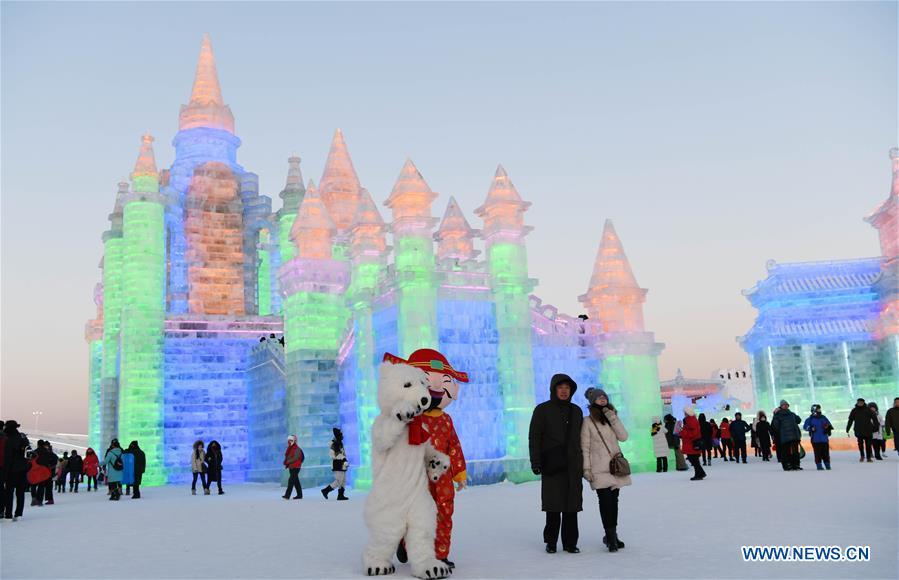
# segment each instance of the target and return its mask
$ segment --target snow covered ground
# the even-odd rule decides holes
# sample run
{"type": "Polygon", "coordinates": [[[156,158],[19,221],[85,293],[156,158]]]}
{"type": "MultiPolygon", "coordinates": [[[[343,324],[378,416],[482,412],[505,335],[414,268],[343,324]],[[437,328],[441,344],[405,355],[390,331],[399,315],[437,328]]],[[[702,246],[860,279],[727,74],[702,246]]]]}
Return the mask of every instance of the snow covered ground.
{"type": "MultiPolygon", "coordinates": [[[[584,491],[585,511],[579,516],[581,554],[544,554],[541,536],[543,516],[539,509],[539,483],[519,485],[503,484],[467,489],[457,496],[452,558],[458,565],[454,578],[891,578],[899,577],[899,506],[899,460],[891,450],[886,461],[860,465],[852,452],[835,453],[833,472],[818,472],[808,457],[801,472],[783,473],[776,464],[750,459],[749,465],[715,462],[705,482],[688,482],[689,473],[639,474],[621,494],[619,533],[628,546],[617,554],[606,553],[601,545],[602,532],[594,493],[584,491]],[[740,545],[866,545],[871,547],[871,561],[864,563],[743,563],[740,545]]],[[[360,556],[367,534],[361,517],[364,495],[350,492],[351,502],[324,501],[316,489],[308,490],[303,501],[284,501],[275,485],[248,484],[227,487],[225,496],[191,496],[187,487],[148,488],[139,501],[107,502],[104,492],[60,495],[57,505],[26,509],[24,519],[0,524],[0,578],[27,578],[361,578],[360,556]]],[[[409,566],[398,566],[397,577],[409,577],[409,566]]]]}

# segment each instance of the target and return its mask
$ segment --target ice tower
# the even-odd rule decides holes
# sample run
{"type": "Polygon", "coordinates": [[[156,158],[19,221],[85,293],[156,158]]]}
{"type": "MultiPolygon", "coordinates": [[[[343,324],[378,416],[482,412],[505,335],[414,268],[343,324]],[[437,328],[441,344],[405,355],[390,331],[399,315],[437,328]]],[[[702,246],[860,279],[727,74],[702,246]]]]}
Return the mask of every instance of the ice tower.
{"type": "MultiPolygon", "coordinates": [[[[564,314],[532,294],[537,281],[529,277],[524,216],[528,208],[502,167],[498,167],[484,203],[475,212],[484,222],[475,230],[454,197],[449,197],[441,220],[432,215],[436,194],[410,159],[405,162],[390,193],[363,189],[341,130],[334,133],[319,185],[304,187],[299,155],[290,155],[280,209],[273,212],[270,198],[259,194],[259,179],[237,163],[238,138],[233,114],[224,100],[210,38],[204,35],[188,102],[180,109],[171,167],[158,169],[151,135],[144,135],[130,182],[120,182],[103,240],[102,279],[93,292],[98,314],[84,328],[89,348],[89,429],[91,445],[102,452],[111,438],[138,440],[147,454],[147,484],[188,480],[192,442],[218,440],[223,447],[227,480],[275,481],[285,475],[280,462],[287,434],[296,433],[306,455],[302,478],[307,487],[331,481],[331,465],[327,451],[334,427],[342,427],[351,467],[348,480],[358,489],[371,485],[371,425],[377,413],[377,369],[386,351],[406,357],[417,348],[437,348],[470,377],[451,413],[467,458],[467,471],[472,484],[533,479],[528,460],[528,426],[533,407],[548,397],[549,376],[566,371],[585,387],[601,380],[617,400],[627,427],[640,434],[661,405],[655,360],[661,347],[643,327],[642,306],[646,291],[638,287],[610,222],[606,225],[590,289],[582,299],[591,317],[588,321],[564,314]],[[382,201],[392,214],[386,223],[375,200],[382,201]]],[[[636,437],[628,456],[637,469],[653,465],[649,441],[636,437]]],[[[895,223],[895,203],[870,218],[884,233],[895,223]]],[[[882,333],[895,343],[891,308],[884,308],[882,333]]],[[[889,285],[895,261],[885,264],[881,293],[893,300],[889,285]]],[[[871,274],[881,276],[879,260],[871,274]]]]}
{"type": "Polygon", "coordinates": [[[857,397],[877,402],[881,410],[890,407],[899,387],[899,343],[897,339],[897,250],[899,246],[897,224],[899,192],[899,154],[895,148],[890,153],[892,167],[892,185],[888,199],[864,219],[879,231],[882,256],[869,258],[781,264],[772,260],[767,263],[768,276],[743,293],[758,311],[754,326],[739,341],[750,357],[755,395],[760,409],[773,409],[782,398],[788,400],[794,409],[806,410],[814,403],[821,404],[831,421],[845,420],[857,397]]]}
{"type": "MultiPolygon", "coordinates": [[[[653,334],[644,330],[643,305],[648,290],[639,287],[611,220],[606,220],[588,292],[579,298],[591,319],[598,320],[602,327],[594,345],[603,364],[598,379],[612,399],[629,433],[634,434],[643,433],[654,417],[660,416],[661,398],[657,359],[664,345],[655,342],[653,334]]],[[[640,470],[649,470],[654,464],[650,437],[631,436],[622,446],[634,466],[640,470]]]]}

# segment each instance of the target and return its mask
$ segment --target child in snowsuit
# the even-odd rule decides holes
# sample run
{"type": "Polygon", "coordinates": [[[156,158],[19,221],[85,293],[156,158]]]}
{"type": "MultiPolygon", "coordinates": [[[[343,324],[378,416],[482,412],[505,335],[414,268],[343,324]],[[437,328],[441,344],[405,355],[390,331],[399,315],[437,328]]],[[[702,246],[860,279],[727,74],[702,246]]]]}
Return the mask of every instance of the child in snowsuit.
{"type": "Polygon", "coordinates": [[[668,453],[669,449],[665,431],[659,418],[655,416],[651,428],[651,436],[653,444],[653,448],[656,459],[656,473],[667,472],[668,468],[668,453]]]}
{"type": "Polygon", "coordinates": [[[814,457],[817,470],[830,470],[829,437],[832,431],[832,426],[827,417],[822,414],[821,406],[815,403],[811,408],[811,414],[804,422],[803,429],[809,432],[814,452],[814,457]]]}
{"type": "Polygon", "coordinates": [[[332,439],[329,449],[329,455],[332,461],[332,473],[334,477],[334,481],[324,488],[320,490],[325,499],[328,499],[328,495],[336,488],[338,491],[337,501],[348,499],[345,494],[345,487],[346,475],[348,468],[348,463],[343,442],[343,434],[340,428],[333,428],[334,439],[332,439]]]}

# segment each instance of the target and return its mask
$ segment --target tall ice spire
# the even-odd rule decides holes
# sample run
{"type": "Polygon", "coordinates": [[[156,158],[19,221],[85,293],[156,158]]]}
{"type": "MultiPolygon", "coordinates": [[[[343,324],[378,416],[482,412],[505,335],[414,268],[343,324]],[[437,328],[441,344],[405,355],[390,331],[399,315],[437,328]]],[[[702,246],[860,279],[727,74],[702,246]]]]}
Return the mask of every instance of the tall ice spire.
{"type": "Polygon", "coordinates": [[[484,235],[488,240],[496,235],[519,237],[528,233],[531,228],[524,225],[524,212],[531,206],[530,202],[524,202],[502,165],[499,165],[484,203],[474,211],[478,215],[484,219],[484,235]]]}
{"type": "Polygon", "coordinates": [[[350,156],[341,129],[336,129],[319,186],[321,197],[328,209],[338,230],[343,231],[350,227],[358,205],[361,186],[350,156]]]}
{"type": "Polygon", "coordinates": [[[478,253],[474,248],[474,238],[478,232],[472,228],[462,212],[455,198],[451,196],[442,220],[434,237],[438,243],[437,252],[438,260],[449,259],[454,259],[462,261],[473,259],[478,253]]]}
{"type": "Polygon", "coordinates": [[[639,287],[612,221],[606,219],[588,291],[579,298],[587,310],[590,317],[598,320],[602,323],[604,332],[644,332],[642,307],[647,290],[639,287]]]}
{"type": "Polygon", "coordinates": [[[210,38],[208,34],[204,34],[202,42],[189,104],[181,106],[178,129],[183,130],[201,127],[213,129],[219,129],[234,133],[234,119],[230,109],[223,100],[210,38]]]}
{"type": "Polygon", "coordinates": [[[290,238],[295,242],[299,258],[307,259],[332,259],[332,241],[336,228],[327,208],[313,182],[310,180],[304,199],[300,206],[291,230],[290,238]]]}

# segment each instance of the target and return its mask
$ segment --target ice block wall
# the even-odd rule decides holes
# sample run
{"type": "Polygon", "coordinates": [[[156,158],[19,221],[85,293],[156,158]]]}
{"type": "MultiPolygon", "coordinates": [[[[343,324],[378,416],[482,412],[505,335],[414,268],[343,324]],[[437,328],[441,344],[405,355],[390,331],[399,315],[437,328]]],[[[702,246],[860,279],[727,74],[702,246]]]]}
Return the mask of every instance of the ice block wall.
{"type": "Polygon", "coordinates": [[[269,247],[270,241],[269,230],[261,229],[258,235],[257,254],[258,258],[257,267],[257,307],[259,316],[267,316],[271,314],[272,310],[272,304],[271,295],[272,291],[271,276],[271,260],[269,247]]]}
{"type": "Polygon", "coordinates": [[[121,315],[123,252],[121,198],[127,193],[128,183],[120,183],[116,203],[116,208],[111,216],[112,223],[110,229],[104,233],[103,282],[104,291],[103,314],[104,321],[100,397],[100,427],[99,431],[100,445],[104,449],[117,434],[119,383],[119,347],[121,315]]]}
{"type": "Polygon", "coordinates": [[[276,340],[267,340],[256,344],[252,349],[247,370],[248,400],[247,408],[249,469],[247,473],[247,480],[256,482],[279,481],[284,470],[282,463],[288,430],[286,421],[285,392],[286,377],[285,372],[284,347],[276,340]]]}

